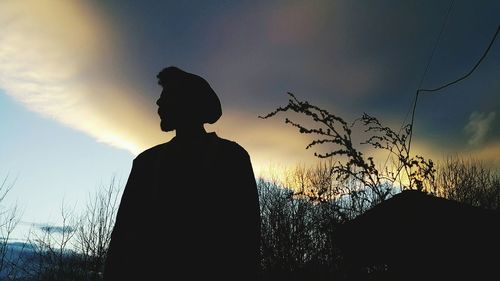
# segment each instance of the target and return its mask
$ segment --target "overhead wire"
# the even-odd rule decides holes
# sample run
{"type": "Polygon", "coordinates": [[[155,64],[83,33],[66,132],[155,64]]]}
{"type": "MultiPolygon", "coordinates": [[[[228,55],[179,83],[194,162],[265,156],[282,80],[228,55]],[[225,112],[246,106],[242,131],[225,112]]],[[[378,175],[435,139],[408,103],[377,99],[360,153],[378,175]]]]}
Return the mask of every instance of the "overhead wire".
{"type": "MultiPolygon", "coordinates": [[[[439,33],[434,44],[432,51],[427,61],[425,68],[418,85],[417,89],[420,89],[426,77],[432,63],[433,59],[442,37],[445,29],[448,23],[449,18],[455,2],[455,0],[451,0],[446,14],[439,33]]],[[[412,103],[410,105],[403,121],[398,132],[399,136],[405,125],[412,108],[412,103]]],[[[384,163],[383,167],[387,167],[386,166],[391,154],[390,151],[384,163]]],[[[411,130],[410,133],[411,136],[411,130]]]]}
{"type": "Polygon", "coordinates": [[[435,88],[429,89],[423,89],[421,88],[417,90],[413,106],[411,122],[410,123],[410,130],[408,146],[408,151],[410,151],[412,138],[413,129],[416,107],[418,99],[420,93],[430,92],[434,92],[439,91],[457,83],[465,79],[471,75],[479,66],[484,60],[487,55],[491,49],[500,31],[500,25],[498,25],[496,31],[482,55],[473,67],[464,75],[452,81],[435,88]]]}

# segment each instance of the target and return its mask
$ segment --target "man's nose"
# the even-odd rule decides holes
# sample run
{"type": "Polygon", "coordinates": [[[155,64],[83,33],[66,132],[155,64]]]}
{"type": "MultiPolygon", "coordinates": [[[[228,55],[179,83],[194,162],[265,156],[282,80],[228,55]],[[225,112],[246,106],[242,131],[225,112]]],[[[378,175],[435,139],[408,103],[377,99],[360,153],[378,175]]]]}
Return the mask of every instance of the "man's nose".
{"type": "Polygon", "coordinates": [[[157,105],[160,106],[160,99],[162,98],[158,98],[156,102],[157,105]]]}

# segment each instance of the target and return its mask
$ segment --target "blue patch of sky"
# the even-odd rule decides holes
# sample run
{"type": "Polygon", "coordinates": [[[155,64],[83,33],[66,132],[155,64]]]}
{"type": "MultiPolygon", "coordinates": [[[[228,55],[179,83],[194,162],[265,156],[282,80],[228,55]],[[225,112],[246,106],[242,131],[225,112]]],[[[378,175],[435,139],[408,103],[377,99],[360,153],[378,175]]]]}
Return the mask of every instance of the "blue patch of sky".
{"type": "Polygon", "coordinates": [[[36,223],[50,222],[59,225],[61,220],[60,213],[63,202],[77,214],[82,212],[90,194],[95,192],[100,186],[109,184],[114,175],[124,185],[128,176],[134,156],[127,151],[115,148],[99,142],[83,133],[63,125],[56,121],[28,110],[21,104],[0,91],[0,118],[1,122],[0,137],[0,176],[2,180],[8,176],[8,183],[14,185],[8,195],[1,203],[2,207],[17,205],[22,213],[21,220],[36,223]]]}

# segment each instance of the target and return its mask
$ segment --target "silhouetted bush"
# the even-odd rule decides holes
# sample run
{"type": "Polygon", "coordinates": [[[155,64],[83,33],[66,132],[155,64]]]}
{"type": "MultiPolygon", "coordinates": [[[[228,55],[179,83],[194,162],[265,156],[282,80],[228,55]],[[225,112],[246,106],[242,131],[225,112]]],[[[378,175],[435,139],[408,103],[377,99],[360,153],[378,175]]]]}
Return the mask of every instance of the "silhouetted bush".
{"type": "Polygon", "coordinates": [[[13,257],[8,246],[12,234],[18,223],[20,219],[19,213],[16,205],[12,206],[6,206],[3,201],[10,191],[14,185],[15,181],[10,180],[8,175],[1,180],[0,185],[0,279],[1,279],[7,276],[15,274],[16,268],[12,263],[16,261],[16,257],[13,257]]]}
{"type": "MultiPolygon", "coordinates": [[[[61,210],[62,226],[41,226],[38,231],[34,230],[30,232],[26,243],[13,243],[5,242],[4,247],[8,257],[9,266],[0,271],[0,280],[49,281],[95,281],[102,280],[102,272],[117,209],[118,192],[119,190],[114,177],[108,186],[101,187],[89,199],[86,210],[81,214],[76,214],[63,204],[61,210]]],[[[11,229],[10,225],[0,225],[2,231],[11,229]]]]}
{"type": "Polygon", "coordinates": [[[449,157],[440,164],[438,166],[435,187],[438,196],[475,206],[490,209],[499,209],[500,205],[500,175],[497,170],[488,167],[480,161],[470,158],[463,158],[457,156],[453,157],[449,157]]]}
{"type": "Polygon", "coordinates": [[[325,172],[330,169],[330,163],[323,162],[314,167],[309,168],[299,167],[287,173],[282,181],[259,179],[258,184],[260,199],[262,226],[262,265],[265,280],[330,280],[334,277],[341,278],[343,274],[342,263],[342,256],[335,242],[335,230],[338,225],[361,214],[372,205],[366,202],[371,202],[375,196],[368,193],[358,194],[354,196],[343,195],[332,186],[331,174],[325,172]],[[317,198],[320,193],[321,199],[317,198]]]}
{"type": "Polygon", "coordinates": [[[350,124],[342,118],[306,101],[300,101],[293,94],[289,93],[290,98],[286,106],[278,108],[261,118],[265,119],[273,117],[281,113],[295,113],[302,117],[303,121],[297,122],[285,117],[285,123],[297,128],[300,133],[310,135],[314,139],[305,147],[307,149],[327,146],[325,153],[315,152],[314,155],[321,159],[331,159],[336,158],[332,161],[328,172],[338,191],[346,187],[344,194],[351,194],[369,192],[373,204],[378,204],[392,195],[396,187],[400,190],[409,189],[414,189],[427,192],[432,191],[435,170],[433,161],[418,155],[412,156],[410,151],[412,124],[406,124],[398,131],[384,125],[376,118],[365,113],[359,118],[350,124]],[[391,163],[391,166],[385,164],[378,168],[372,156],[366,156],[362,151],[363,146],[387,152],[389,156],[386,163],[391,163]],[[356,141],[353,133],[355,129],[366,134],[365,138],[361,137],[361,141],[356,141]]]}
{"type": "Polygon", "coordinates": [[[116,213],[118,209],[118,186],[115,178],[112,179],[107,187],[101,187],[93,196],[89,197],[86,210],[80,217],[76,231],[76,236],[75,247],[78,253],[80,253],[83,264],[89,280],[101,280],[108,249],[111,239],[111,235],[115,221],[116,213]]]}

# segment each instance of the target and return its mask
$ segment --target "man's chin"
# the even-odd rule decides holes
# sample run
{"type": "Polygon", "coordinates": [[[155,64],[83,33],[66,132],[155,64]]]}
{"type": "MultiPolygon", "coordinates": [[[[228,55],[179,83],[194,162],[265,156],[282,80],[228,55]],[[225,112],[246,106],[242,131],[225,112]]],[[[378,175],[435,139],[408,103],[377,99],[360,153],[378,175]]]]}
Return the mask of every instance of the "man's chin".
{"type": "Polygon", "coordinates": [[[175,129],[172,124],[169,124],[169,122],[161,121],[160,124],[161,130],[165,132],[169,132],[175,130],[175,129]]]}

